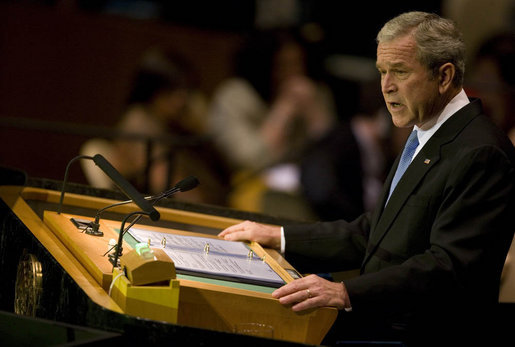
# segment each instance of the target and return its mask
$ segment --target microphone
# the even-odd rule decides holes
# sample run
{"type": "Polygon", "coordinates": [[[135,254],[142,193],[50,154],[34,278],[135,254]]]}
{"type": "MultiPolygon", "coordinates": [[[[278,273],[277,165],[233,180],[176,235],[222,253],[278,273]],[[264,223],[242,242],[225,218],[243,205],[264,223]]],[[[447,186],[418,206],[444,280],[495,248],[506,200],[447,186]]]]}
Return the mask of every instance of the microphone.
{"type": "MultiPolygon", "coordinates": [[[[143,199],[151,201],[153,205],[165,198],[168,198],[178,192],[183,192],[188,191],[198,186],[200,182],[195,176],[189,176],[184,179],[178,182],[174,187],[159,194],[154,196],[148,196],[143,199]]],[[[100,223],[99,225],[100,215],[106,210],[115,207],[131,203],[134,200],[127,200],[125,201],[119,202],[102,208],[98,210],[95,216],[95,220],[86,228],[86,233],[94,235],[104,235],[99,229],[100,223]]],[[[141,215],[131,223],[127,229],[128,229],[138,221],[141,217],[141,215]]]]}
{"type": "Polygon", "coordinates": [[[185,192],[193,189],[197,187],[200,183],[198,179],[194,176],[189,176],[177,183],[176,186],[179,190],[181,192],[185,192]]]}
{"type": "Polygon", "coordinates": [[[185,192],[190,190],[193,189],[198,186],[200,182],[199,181],[195,176],[189,176],[178,182],[175,186],[159,195],[154,197],[154,198],[159,200],[163,198],[167,198],[174,194],[178,192],[185,192]]]}
{"type": "MultiPolygon", "coordinates": [[[[59,215],[61,213],[69,169],[73,162],[79,159],[86,159],[93,160],[98,167],[107,175],[111,178],[116,185],[133,201],[143,210],[144,214],[149,216],[151,220],[155,221],[159,220],[160,216],[159,212],[151,205],[142,196],[119,172],[100,154],[97,154],[92,157],[90,156],[80,155],[72,159],[68,164],[65,171],[59,205],[57,211],[59,215]]],[[[96,227],[96,233],[92,233],[95,235],[103,235],[96,227]]]]}

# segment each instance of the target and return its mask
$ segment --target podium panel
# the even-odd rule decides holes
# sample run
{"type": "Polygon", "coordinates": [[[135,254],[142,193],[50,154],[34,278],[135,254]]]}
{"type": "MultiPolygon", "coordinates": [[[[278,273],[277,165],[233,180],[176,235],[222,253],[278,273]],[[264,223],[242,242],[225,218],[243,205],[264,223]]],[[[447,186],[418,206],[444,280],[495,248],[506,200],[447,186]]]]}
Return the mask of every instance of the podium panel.
{"type": "MultiPolygon", "coordinates": [[[[136,316],[136,318],[153,319],[144,315],[149,309],[141,308],[141,315],[132,311],[130,315],[108,295],[112,279],[113,268],[106,255],[110,239],[117,239],[121,218],[130,212],[137,211],[137,207],[131,204],[116,207],[105,219],[102,214],[100,230],[105,234],[101,237],[88,235],[77,230],[69,218],[74,217],[93,220],[95,211],[118,201],[110,199],[66,192],[62,214],[56,214],[55,207],[59,200],[60,192],[49,189],[28,187],[0,186],[0,197],[16,217],[51,257],[84,293],[89,306],[94,305],[96,310],[109,311],[109,315],[136,316]]],[[[338,310],[328,307],[298,314],[281,304],[270,295],[275,288],[196,276],[177,274],[180,288],[177,324],[167,323],[175,331],[180,327],[186,329],[190,328],[233,335],[236,323],[257,323],[269,325],[274,328],[273,340],[312,344],[319,344],[335,321],[338,310]]],[[[213,238],[219,230],[241,221],[242,219],[164,207],[157,207],[162,219],[156,223],[146,223],[145,228],[173,233],[202,235],[213,238]]],[[[255,252],[264,252],[273,269],[289,282],[287,270],[295,270],[277,251],[259,248],[255,252]]],[[[127,253],[132,247],[125,237],[123,249],[127,253]]]]}

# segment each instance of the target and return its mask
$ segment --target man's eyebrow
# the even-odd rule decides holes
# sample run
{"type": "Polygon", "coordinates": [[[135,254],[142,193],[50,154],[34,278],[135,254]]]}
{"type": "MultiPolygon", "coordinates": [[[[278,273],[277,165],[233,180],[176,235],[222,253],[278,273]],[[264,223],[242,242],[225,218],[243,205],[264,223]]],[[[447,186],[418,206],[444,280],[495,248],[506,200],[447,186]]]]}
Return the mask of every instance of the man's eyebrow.
{"type": "Polygon", "coordinates": [[[394,68],[405,67],[405,64],[402,62],[398,62],[390,64],[390,67],[394,68]]]}
{"type": "Polygon", "coordinates": [[[378,68],[378,69],[385,66],[385,65],[390,68],[396,68],[405,67],[405,64],[402,62],[393,62],[395,63],[382,64],[376,63],[376,68],[378,68]]]}

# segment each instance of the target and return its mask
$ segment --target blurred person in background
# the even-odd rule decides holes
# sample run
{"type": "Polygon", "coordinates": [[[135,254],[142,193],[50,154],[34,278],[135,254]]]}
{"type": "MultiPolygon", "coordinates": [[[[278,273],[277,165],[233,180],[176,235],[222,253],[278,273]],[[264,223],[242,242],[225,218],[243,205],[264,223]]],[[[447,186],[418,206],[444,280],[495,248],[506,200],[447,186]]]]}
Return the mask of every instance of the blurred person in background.
{"type": "Polygon", "coordinates": [[[498,33],[490,37],[482,43],[473,61],[470,76],[467,80],[466,87],[470,94],[481,98],[485,109],[485,113],[491,117],[493,121],[507,133],[513,143],[515,144],[515,31],[498,33]]]}
{"type": "MultiPolygon", "coordinates": [[[[206,103],[195,87],[195,75],[188,62],[172,51],[165,51],[161,49],[150,49],[143,57],[135,76],[125,112],[115,127],[121,135],[140,135],[139,139],[124,139],[123,136],[110,141],[102,139],[91,139],[84,144],[81,150],[82,154],[93,155],[97,153],[104,155],[121,174],[129,180],[142,192],[154,194],[168,189],[175,183],[189,175],[197,176],[201,184],[194,190],[181,194],[181,198],[193,202],[202,203],[225,204],[227,181],[228,176],[223,161],[205,135],[204,125],[205,107],[206,103]]],[[[87,178],[92,185],[111,189],[113,183],[85,161],[83,165],[87,178]]]]}
{"type": "Polygon", "coordinates": [[[256,32],[249,37],[235,58],[235,76],[222,82],[213,95],[208,117],[209,128],[218,147],[225,156],[235,173],[231,201],[233,207],[295,218],[310,219],[335,219],[343,216],[354,217],[363,210],[360,157],[358,148],[350,129],[339,124],[331,91],[312,71],[309,51],[301,36],[291,30],[276,29],[256,32]]]}

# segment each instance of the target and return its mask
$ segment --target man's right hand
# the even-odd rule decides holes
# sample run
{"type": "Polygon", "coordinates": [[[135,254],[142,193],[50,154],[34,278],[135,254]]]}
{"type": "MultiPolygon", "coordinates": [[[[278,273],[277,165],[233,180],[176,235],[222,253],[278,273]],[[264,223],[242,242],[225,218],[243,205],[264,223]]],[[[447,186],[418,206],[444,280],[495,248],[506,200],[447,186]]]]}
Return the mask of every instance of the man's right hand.
{"type": "Polygon", "coordinates": [[[244,222],[231,226],[222,231],[218,236],[230,241],[254,241],[259,243],[260,245],[276,249],[280,249],[281,245],[281,226],[272,226],[249,221],[244,221],[244,222]]]}

